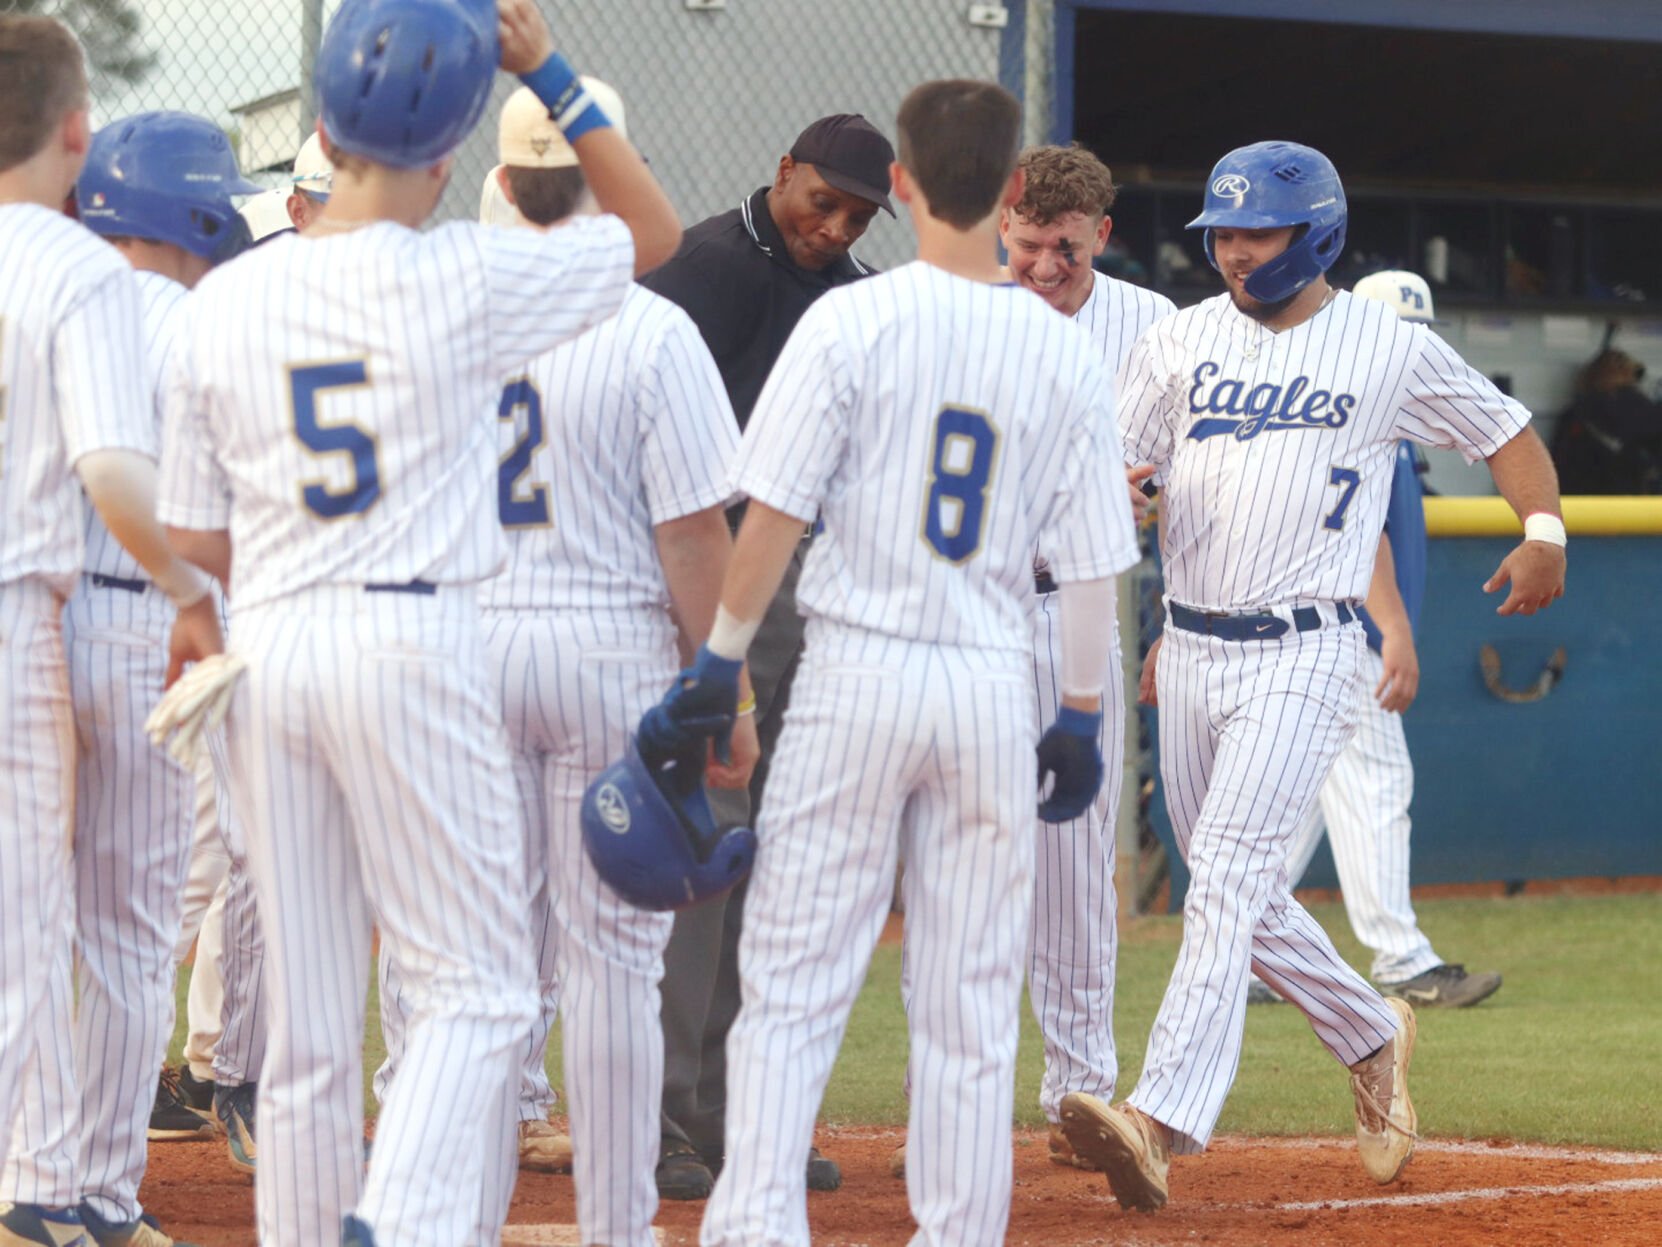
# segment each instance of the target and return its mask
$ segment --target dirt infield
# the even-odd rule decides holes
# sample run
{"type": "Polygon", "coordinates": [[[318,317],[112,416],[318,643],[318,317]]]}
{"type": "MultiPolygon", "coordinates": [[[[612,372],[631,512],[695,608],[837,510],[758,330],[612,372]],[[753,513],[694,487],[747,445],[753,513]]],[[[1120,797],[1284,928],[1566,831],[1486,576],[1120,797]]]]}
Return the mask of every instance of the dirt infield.
{"type": "MultiPolygon", "coordinates": [[[[1441,1247],[1554,1244],[1653,1245],[1662,1232],[1662,1155],[1484,1142],[1425,1141],[1400,1182],[1381,1189],[1361,1172],[1350,1140],[1221,1138],[1203,1157],[1177,1159],[1172,1169],[1172,1204],[1156,1215],[1129,1214],[1118,1209],[1101,1178],[1049,1164],[1043,1135],[1021,1131],[1016,1137],[1014,1198],[1007,1240],[1013,1247],[1067,1244],[1312,1244],[1437,1244],[1441,1247]]],[[[207,1247],[252,1247],[252,1185],[227,1164],[222,1142],[153,1145],[143,1201],[175,1238],[207,1247]]],[[[809,1212],[816,1244],[881,1247],[906,1243],[912,1231],[903,1183],[888,1176],[888,1160],[903,1136],[894,1130],[821,1130],[816,1139],[843,1166],[845,1186],[836,1193],[810,1195],[809,1212]]],[[[510,1220],[528,1227],[568,1224],[575,1219],[570,1177],[523,1174],[510,1220]]],[[[702,1205],[665,1203],[658,1219],[667,1244],[694,1244],[702,1205]]],[[[547,1231],[534,1231],[532,1241],[566,1241],[547,1231]]]]}

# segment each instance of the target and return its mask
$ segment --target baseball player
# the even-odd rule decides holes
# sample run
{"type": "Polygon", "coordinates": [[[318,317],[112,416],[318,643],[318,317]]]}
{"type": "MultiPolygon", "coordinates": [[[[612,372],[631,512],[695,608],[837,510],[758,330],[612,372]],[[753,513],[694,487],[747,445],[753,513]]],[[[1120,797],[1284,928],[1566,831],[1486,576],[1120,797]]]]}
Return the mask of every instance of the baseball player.
{"type": "Polygon", "coordinates": [[[1237,1069],[1250,969],[1305,1012],[1325,1048],[1351,1071],[1360,1159],[1380,1183],[1394,1181],[1414,1151],[1416,1120],[1406,1081],[1416,1028],[1411,1006],[1383,998],[1341,959],[1322,929],[1290,895],[1287,851],[1333,761],[1353,734],[1365,642],[1356,611],[1368,587],[1399,439],[1459,449],[1469,460],[1486,459],[1501,491],[1525,521],[1526,535],[1484,588],[1512,585],[1499,613],[1535,612],[1563,592],[1564,542],[1552,466],[1524,411],[1421,326],[1401,321],[1388,307],[1330,288],[1324,274],[1343,249],[1346,211],[1342,184],[1326,156],[1300,144],[1267,141],[1233,151],[1215,166],[1196,221],[1227,292],[1158,322],[1132,348],[1118,415],[1132,464],[1152,464],[1161,491],[1168,624],[1145,664],[1142,695],[1160,705],[1161,766],[1174,833],[1191,870],[1180,957],[1153,1027],[1141,1079],[1121,1106],[1081,1092],[1062,1100],[1063,1128],[1076,1151],[1101,1166],[1120,1205],[1152,1211],[1166,1203],[1169,1155],[1204,1149],[1237,1069]]]}
{"type": "MultiPolygon", "coordinates": [[[[42,1069],[42,1095],[25,1106],[3,1180],[13,1184],[15,1170],[79,1172],[83,1189],[82,1217],[93,1239],[158,1247],[171,1240],[142,1221],[137,1190],[145,1169],[147,1124],[155,1106],[144,1077],[164,1056],[174,1021],[174,946],[195,801],[195,777],[146,738],[143,721],[162,694],[173,609],[93,512],[87,518],[85,571],[63,614],[78,742],[75,863],[81,976],[73,1047],[42,1053],[43,1067],[75,1060],[76,1079],[42,1069]],[[52,1100],[78,1083],[81,1095],[79,1135],[54,1137],[52,1123],[65,1119],[67,1107],[52,1100]]],[[[241,177],[230,144],[216,125],[185,113],[151,112],[118,120],[96,134],[76,189],[80,220],[97,234],[110,238],[138,274],[146,339],[146,392],[159,436],[162,378],[187,292],[215,264],[246,246],[248,233],[232,198],[259,192],[241,177]]],[[[208,1122],[169,1097],[173,1136],[212,1134],[208,1122]]]]}
{"type": "MultiPolygon", "coordinates": [[[[543,970],[545,992],[558,981],[581,1242],[649,1247],[656,1208],[663,1034],[658,1022],[658,983],[673,915],[636,909],[599,881],[581,843],[580,806],[588,783],[627,747],[630,731],[677,669],[676,634],[684,661],[708,633],[732,543],[724,513],[725,475],[739,436],[717,368],[690,317],[670,301],[637,286],[612,320],[539,358],[505,389],[499,408],[506,442],[497,499],[509,542],[509,565],[482,590],[489,664],[498,673],[528,838],[540,844],[556,960],[543,970]]],[[[533,226],[559,225],[587,199],[575,155],[530,90],[511,96],[502,114],[500,187],[533,226]]],[[[752,714],[736,732],[734,783],[746,779],[758,752],[752,714]]],[[[589,85],[596,98],[617,98],[602,84],[589,85]]]]}
{"type": "MultiPolygon", "coordinates": [[[[126,259],[61,212],[91,145],[82,50],[65,27],[50,18],[0,16],[0,106],[9,120],[0,149],[0,390],[5,427],[0,472],[0,758],[10,781],[0,804],[0,1135],[0,1244],[85,1244],[79,1206],[88,1175],[100,1198],[125,1189],[127,1155],[141,1140],[148,1091],[169,1027],[159,1022],[164,1001],[109,992],[107,977],[131,971],[165,979],[167,941],[145,927],[168,927],[177,896],[127,891],[146,874],[112,878],[112,911],[86,914],[82,1022],[132,1030],[134,1079],[125,1090],[106,1081],[103,1057],[72,1024],[71,946],[76,913],[73,839],[92,825],[75,826],[76,720],[60,615],[86,564],[85,521],[77,480],[113,537],[133,555],[146,601],[156,591],[178,608],[167,642],[169,682],[185,663],[220,650],[220,629],[207,578],[171,553],[155,516],[154,415],[146,403],[143,295],[126,259]],[[80,1049],[91,1105],[118,1132],[119,1161],[98,1150],[107,1140],[91,1139],[83,1168],[76,1071],[63,1056],[80,1049]],[[136,941],[131,951],[111,947],[123,937],[136,941]]],[[[100,1241],[166,1243],[143,1234],[134,1223],[99,1222],[100,1241]]],[[[154,836],[149,827],[130,829],[134,851],[148,851],[154,836]]],[[[105,859],[90,870],[122,870],[105,859]]]]}
{"type": "MultiPolygon", "coordinates": [[[[1049,1154],[1057,1163],[1080,1164],[1059,1125],[1061,1097],[1076,1090],[1111,1098],[1117,1074],[1112,1028],[1117,902],[1114,881],[1114,832],[1123,768],[1110,765],[1096,800],[1080,819],[1057,825],[1036,819],[1038,839],[1028,973],[1031,1003],[1045,1040],[1045,1066],[1039,1101],[1049,1123],[1049,1154]]],[[[1026,177],[1023,198],[1001,216],[1000,233],[1012,277],[1086,330],[1107,373],[1117,376],[1133,343],[1151,323],[1176,309],[1165,297],[1095,271],[1091,261],[1107,247],[1115,189],[1108,167],[1083,147],[1042,146],[1025,150],[1019,163],[1026,177]]],[[[1035,565],[1033,669],[1040,722],[1051,722],[1060,706],[1060,625],[1056,582],[1041,558],[1035,565]]],[[[1109,620],[1110,645],[1104,694],[1103,756],[1110,760],[1123,757],[1125,708],[1117,616],[1109,620]]]]}
{"type": "MultiPolygon", "coordinates": [[[[1418,690],[1418,662],[1413,639],[1425,587],[1426,537],[1420,476],[1413,448],[1403,443],[1396,458],[1386,519],[1361,620],[1368,633],[1355,736],[1338,756],[1315,804],[1294,836],[1289,854],[1288,881],[1301,880],[1326,826],[1348,914],[1356,938],[1373,951],[1372,978],[1381,989],[1419,1006],[1464,1007],[1479,1003],[1501,987],[1501,975],[1491,972],[1468,973],[1463,965],[1443,963],[1418,925],[1409,890],[1410,803],[1414,775],[1401,717],[1418,690]]],[[[1427,282],[1415,273],[1388,270],[1361,279],[1352,293],[1383,302],[1405,320],[1433,324],[1434,304],[1427,282]]],[[[1249,1004],[1280,999],[1255,977],[1249,989],[1249,1004]]]]}
{"type": "Polygon", "coordinates": [[[900,108],[894,194],[912,210],[920,261],[822,296],[793,331],[746,429],[732,479],[750,500],[709,642],[638,733],[643,758],[672,753],[682,723],[735,712],[741,661],[809,519],[824,521],[799,581],[808,639],[763,807],[740,956],[744,1002],[729,1039],[728,1155],[703,1220],[703,1244],[808,1243],[803,1155],[843,1027],[889,907],[899,846],[905,839],[912,1101],[907,1179],[920,1242],[1002,1243],[1011,1189],[1010,1133],[1019,997],[1031,899],[1034,705],[1030,682],[1032,549],[1043,546],[1063,587],[1064,706],[1039,745],[1040,772],[1056,782],[1040,811],[1054,820],[1078,817],[1095,797],[1103,765],[1097,748],[1114,575],[1137,559],[1110,408],[1112,387],[1086,337],[1026,291],[1004,284],[995,249],[999,211],[1020,199],[1019,105],[995,84],[946,80],[917,87],[900,108]]]}
{"type": "Polygon", "coordinates": [[[442,1244],[494,1242],[500,1226],[480,1226],[484,1175],[512,1162],[513,1132],[505,1098],[519,1042],[536,1017],[519,826],[499,706],[484,659],[473,587],[500,565],[504,543],[494,509],[500,380],[518,365],[616,312],[635,270],[664,260],[680,238],[675,215],[650,175],[557,53],[533,0],[503,0],[497,8],[451,0],[346,0],[325,31],[316,68],[322,139],[335,170],[328,204],[304,234],[274,239],[199,285],[169,409],[163,506],[179,540],[206,566],[231,565],[234,650],[222,674],[246,667],[227,719],[229,753],[267,947],[268,1052],[259,1083],[258,1226],[264,1242],[442,1244]],[[605,215],[546,236],[458,223],[417,234],[443,192],[455,150],[482,113],[498,61],[535,90],[573,144],[605,215]],[[378,1122],[378,1145],[364,1174],[360,1085],[363,985],[372,922],[399,965],[411,1018],[403,1060],[378,1122]]]}

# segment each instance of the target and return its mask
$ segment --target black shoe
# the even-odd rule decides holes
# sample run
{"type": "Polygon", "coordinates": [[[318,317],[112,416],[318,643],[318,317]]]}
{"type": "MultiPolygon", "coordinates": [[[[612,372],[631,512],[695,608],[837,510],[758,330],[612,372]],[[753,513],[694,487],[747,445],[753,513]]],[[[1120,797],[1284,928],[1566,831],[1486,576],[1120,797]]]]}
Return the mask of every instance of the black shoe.
{"type": "Polygon", "coordinates": [[[151,1141],[178,1141],[211,1138],[214,1132],[211,1122],[192,1110],[182,1098],[178,1072],[164,1067],[160,1077],[156,1096],[147,1129],[147,1138],[151,1141]]]}
{"type": "Polygon", "coordinates": [[[1248,982],[1247,1005],[1275,1004],[1284,1003],[1284,998],[1275,992],[1268,984],[1254,977],[1248,982]]]}
{"type": "Polygon", "coordinates": [[[213,1079],[199,1080],[192,1074],[189,1064],[185,1063],[178,1069],[178,1086],[180,1098],[185,1105],[211,1123],[214,1119],[213,1099],[216,1084],[213,1079]]]}
{"type": "Polygon", "coordinates": [[[1502,985],[1502,976],[1497,972],[1468,973],[1462,964],[1442,964],[1401,983],[1379,985],[1380,992],[1388,996],[1395,996],[1407,1001],[1416,1008],[1430,1006],[1456,1008],[1474,1005],[1494,994],[1502,985]]]}
{"type": "Polygon", "coordinates": [[[665,1141],[661,1147],[660,1160],[655,1171],[655,1181],[661,1198],[682,1201],[700,1200],[708,1198],[714,1185],[714,1177],[696,1149],[689,1144],[678,1141],[665,1141]]]}
{"type": "Polygon", "coordinates": [[[842,1180],[840,1169],[836,1162],[822,1155],[818,1149],[811,1147],[807,1162],[806,1171],[807,1186],[809,1190],[825,1192],[834,1191],[840,1188],[842,1180]]]}

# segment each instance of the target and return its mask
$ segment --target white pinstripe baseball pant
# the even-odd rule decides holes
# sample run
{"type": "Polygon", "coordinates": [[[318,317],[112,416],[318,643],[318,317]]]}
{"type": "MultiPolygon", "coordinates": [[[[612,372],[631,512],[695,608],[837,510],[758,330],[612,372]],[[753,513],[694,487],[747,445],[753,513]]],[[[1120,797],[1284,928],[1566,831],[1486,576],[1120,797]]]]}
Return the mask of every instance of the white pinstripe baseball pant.
{"type": "Polygon", "coordinates": [[[266,608],[238,610],[231,645],[250,662],[228,720],[232,774],[247,796],[239,802],[267,945],[269,1048],[260,1084],[257,1207],[261,1241],[272,1244],[338,1244],[343,1214],[355,1211],[385,1244],[449,1247],[473,1241],[488,1164],[512,1164],[513,1122],[496,1110],[535,1010],[520,841],[506,744],[470,590],[441,588],[430,595],[342,586],[305,591],[266,608]],[[362,1158],[361,1040],[372,921],[401,964],[411,1016],[404,1058],[378,1122],[378,1143],[366,1178],[362,1158]]]}
{"type": "Polygon", "coordinates": [[[1011,1117],[1021,986],[1032,895],[1035,720],[1031,676],[1022,657],[910,642],[812,621],[770,778],[739,954],[743,1003],[728,1040],[727,1160],[707,1208],[700,1241],[707,1247],[743,1244],[808,1244],[804,1165],[824,1087],[891,900],[896,858],[904,840],[911,1103],[906,1178],[920,1244],[1002,1244],[1012,1185],[1011,1117]]]}
{"type": "Polygon", "coordinates": [[[1174,1130],[1176,1152],[1196,1152],[1205,1148],[1239,1066],[1249,968],[1305,1013],[1323,1046],[1345,1066],[1358,1061],[1392,1038],[1397,1021],[1382,999],[1339,955],[1318,923],[1292,898],[1287,875],[1288,846],[1333,761],[1352,733],[1363,631],[1359,622],[1285,634],[1275,641],[1228,640],[1181,630],[1168,622],[1157,666],[1161,768],[1173,831],[1192,875],[1184,905],[1183,938],[1176,966],[1152,1030],[1144,1069],[1129,1102],[1174,1130]]]}

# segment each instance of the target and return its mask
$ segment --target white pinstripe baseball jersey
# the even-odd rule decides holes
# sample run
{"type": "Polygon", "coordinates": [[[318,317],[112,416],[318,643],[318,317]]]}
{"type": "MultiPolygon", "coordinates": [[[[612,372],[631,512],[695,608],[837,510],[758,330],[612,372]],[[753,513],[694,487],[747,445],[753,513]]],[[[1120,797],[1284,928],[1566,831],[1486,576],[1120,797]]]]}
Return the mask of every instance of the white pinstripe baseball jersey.
{"type": "Polygon", "coordinates": [[[1491,454],[1523,429],[1530,414],[1468,365],[1426,327],[1402,321],[1387,306],[1340,291],[1317,315],[1277,334],[1236,310],[1228,295],[1217,296],[1160,322],[1136,344],[1125,368],[1119,422],[1131,462],[1158,464],[1155,479],[1169,496],[1163,545],[1169,597],[1196,608],[1241,611],[1277,605],[1365,598],[1389,493],[1398,438],[1460,451],[1470,462],[1491,454]]]}
{"type": "Polygon", "coordinates": [[[609,608],[629,612],[668,606],[668,598],[651,528],[724,502],[723,479],[738,442],[737,424],[713,359],[690,318],[675,303],[632,285],[617,316],[538,358],[503,390],[498,410],[502,431],[498,505],[509,548],[507,565],[482,590],[481,605],[488,609],[586,610],[609,608]]]}
{"type": "Polygon", "coordinates": [[[804,614],[892,636],[1029,654],[1033,548],[1047,549],[1059,580],[1106,578],[1138,559],[1111,410],[1112,382],[1094,359],[1088,339],[1029,291],[968,281],[919,261],[895,270],[828,293],[805,314],[769,377],[741,444],[733,475],[739,490],[775,509],[810,522],[824,508],[825,531],[812,545],[797,593],[804,614]]]}
{"type": "Polygon", "coordinates": [[[71,469],[81,456],[100,449],[125,448],[155,456],[156,440],[151,413],[140,397],[144,394],[139,294],[129,265],[114,248],[62,214],[34,204],[0,204],[0,470],[0,585],[35,574],[50,577],[62,588],[82,569],[84,554],[82,495],[71,469]]]}
{"type": "Polygon", "coordinates": [[[616,217],[597,217],[547,235],[457,223],[421,234],[387,221],[333,236],[278,238],[207,276],[197,288],[170,395],[160,506],[166,523],[197,529],[229,529],[236,555],[231,596],[243,610],[319,584],[426,581],[454,584],[483,580],[501,566],[503,543],[492,487],[497,459],[495,410],[503,376],[616,311],[630,285],[634,246],[625,226],[616,217]],[[443,291],[440,299],[413,299],[411,291],[443,291]]]}
{"type": "Polygon", "coordinates": [[[1118,376],[1136,340],[1156,321],[1177,311],[1176,305],[1163,295],[1128,282],[1096,272],[1092,290],[1073,318],[1099,348],[1101,359],[1111,375],[1118,376]]]}
{"type": "MultiPolygon", "coordinates": [[[[166,365],[182,324],[181,315],[188,292],[182,284],[155,272],[140,270],[134,273],[139,288],[145,340],[143,363],[145,377],[144,395],[149,399],[158,446],[161,432],[162,394],[166,365]]],[[[144,580],[148,578],[136,560],[110,534],[95,510],[87,507],[85,570],[123,579],[144,580]]]]}

